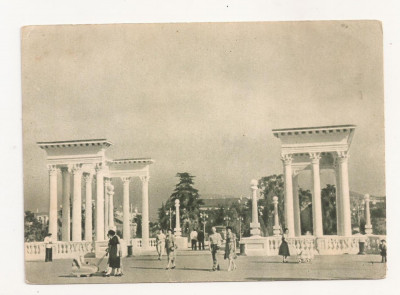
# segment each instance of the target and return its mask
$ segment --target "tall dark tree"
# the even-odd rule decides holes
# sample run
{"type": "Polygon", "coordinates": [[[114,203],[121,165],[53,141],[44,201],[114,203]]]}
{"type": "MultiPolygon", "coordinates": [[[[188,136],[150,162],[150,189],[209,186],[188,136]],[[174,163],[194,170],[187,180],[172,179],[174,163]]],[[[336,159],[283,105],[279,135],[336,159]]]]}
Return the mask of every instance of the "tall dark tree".
{"type": "MultiPolygon", "coordinates": [[[[272,235],[274,222],[274,212],[273,197],[276,196],[278,197],[278,212],[280,223],[282,228],[285,227],[284,210],[284,182],[282,174],[278,175],[274,174],[266,177],[262,177],[259,181],[258,185],[261,191],[262,198],[258,201],[258,206],[260,210],[260,224],[265,235],[272,235]]],[[[251,202],[249,202],[249,206],[251,207],[251,202]]]]}
{"type": "Polygon", "coordinates": [[[333,185],[327,184],[327,186],[321,190],[321,201],[322,209],[323,233],[326,235],[333,235],[337,234],[337,230],[336,207],[336,187],[333,185]]]}
{"type": "Polygon", "coordinates": [[[25,242],[42,241],[47,233],[48,229],[48,223],[44,224],[40,222],[35,217],[33,212],[29,211],[25,211],[24,218],[24,238],[25,242]]]}

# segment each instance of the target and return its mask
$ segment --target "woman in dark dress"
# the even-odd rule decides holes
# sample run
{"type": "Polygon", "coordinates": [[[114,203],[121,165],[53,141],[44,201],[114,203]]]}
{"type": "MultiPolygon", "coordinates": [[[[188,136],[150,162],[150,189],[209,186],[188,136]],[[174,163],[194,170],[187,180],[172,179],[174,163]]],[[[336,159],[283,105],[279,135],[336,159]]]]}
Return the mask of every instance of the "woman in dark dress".
{"type": "Polygon", "coordinates": [[[177,246],[175,242],[175,239],[173,234],[172,229],[168,229],[167,235],[165,241],[165,245],[166,251],[168,258],[168,264],[166,268],[166,270],[172,269],[175,269],[176,252],[177,246]]]}
{"type": "Polygon", "coordinates": [[[289,231],[286,227],[284,230],[284,232],[282,235],[282,242],[279,248],[279,256],[280,254],[283,258],[283,263],[287,263],[287,257],[290,256],[289,247],[287,241],[289,231]]]}
{"type": "Polygon", "coordinates": [[[107,249],[109,257],[109,261],[108,259],[109,264],[107,272],[105,276],[109,277],[110,276],[112,271],[114,270],[114,275],[116,276],[120,276],[122,275],[121,270],[121,249],[119,239],[114,230],[109,230],[108,235],[109,238],[108,249],[107,249]]]}

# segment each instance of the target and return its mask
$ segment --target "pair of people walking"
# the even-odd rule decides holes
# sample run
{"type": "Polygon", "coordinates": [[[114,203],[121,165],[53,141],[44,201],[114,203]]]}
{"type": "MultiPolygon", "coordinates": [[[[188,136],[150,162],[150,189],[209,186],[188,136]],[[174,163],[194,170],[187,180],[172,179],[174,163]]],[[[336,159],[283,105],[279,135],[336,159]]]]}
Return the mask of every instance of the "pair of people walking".
{"type": "Polygon", "coordinates": [[[120,238],[115,234],[117,233],[113,230],[109,230],[107,235],[109,239],[109,241],[106,255],[109,256],[108,262],[108,266],[105,275],[104,273],[105,278],[110,276],[113,271],[115,277],[116,276],[122,276],[121,263],[121,259],[122,253],[121,249],[120,238]]]}
{"type": "MultiPolygon", "coordinates": [[[[237,264],[236,266],[235,259],[237,258],[236,251],[236,235],[232,232],[232,228],[228,226],[226,229],[226,239],[224,259],[228,259],[229,263],[228,267],[228,271],[231,271],[237,269],[237,264]]],[[[221,249],[223,240],[220,234],[217,232],[216,227],[212,227],[212,233],[209,238],[210,247],[210,251],[212,255],[213,263],[212,271],[219,271],[220,267],[217,254],[219,249],[221,249]]]]}
{"type": "Polygon", "coordinates": [[[167,235],[166,236],[161,228],[159,232],[156,237],[156,248],[158,256],[158,260],[161,260],[165,249],[165,251],[167,255],[168,263],[166,268],[167,270],[171,269],[175,269],[176,265],[175,266],[176,256],[176,249],[178,248],[176,244],[172,229],[168,229],[167,231],[167,235]]]}

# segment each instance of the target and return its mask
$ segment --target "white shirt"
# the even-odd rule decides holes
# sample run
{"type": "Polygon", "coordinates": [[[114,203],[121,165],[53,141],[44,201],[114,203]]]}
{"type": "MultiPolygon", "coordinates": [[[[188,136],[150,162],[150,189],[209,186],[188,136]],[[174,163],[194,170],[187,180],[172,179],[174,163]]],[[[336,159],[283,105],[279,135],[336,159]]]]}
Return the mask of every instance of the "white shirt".
{"type": "Polygon", "coordinates": [[[192,240],[197,240],[198,233],[196,232],[198,231],[192,231],[190,234],[191,241],[192,240]]]}
{"type": "Polygon", "coordinates": [[[50,236],[46,236],[44,240],[44,242],[46,246],[46,248],[52,248],[52,238],[50,236]]]}

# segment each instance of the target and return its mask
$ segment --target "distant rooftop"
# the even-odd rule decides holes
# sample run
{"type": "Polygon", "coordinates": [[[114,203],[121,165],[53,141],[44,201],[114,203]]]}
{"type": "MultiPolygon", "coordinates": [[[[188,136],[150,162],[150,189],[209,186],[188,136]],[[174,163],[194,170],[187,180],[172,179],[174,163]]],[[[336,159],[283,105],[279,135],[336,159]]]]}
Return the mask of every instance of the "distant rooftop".
{"type": "Polygon", "coordinates": [[[109,162],[117,164],[132,163],[154,163],[154,160],[150,158],[127,158],[125,159],[114,159],[109,162]]]}

